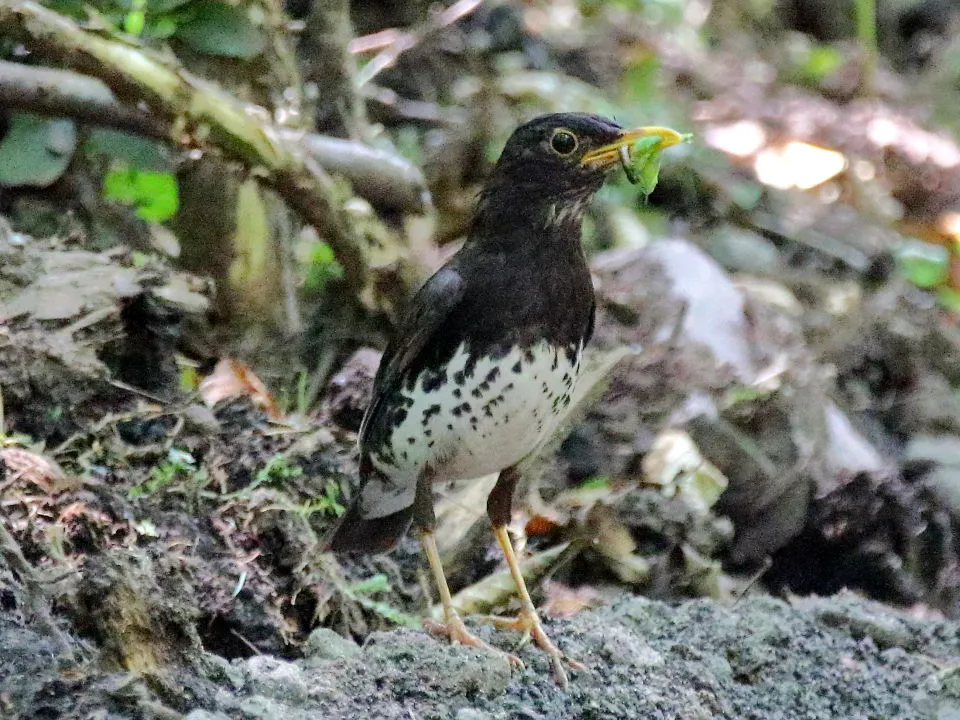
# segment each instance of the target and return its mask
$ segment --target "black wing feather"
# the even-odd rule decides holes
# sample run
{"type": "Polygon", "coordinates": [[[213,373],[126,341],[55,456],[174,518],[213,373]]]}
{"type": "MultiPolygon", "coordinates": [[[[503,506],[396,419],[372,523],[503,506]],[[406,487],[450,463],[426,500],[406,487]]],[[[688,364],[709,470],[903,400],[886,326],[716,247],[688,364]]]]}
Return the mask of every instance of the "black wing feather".
{"type": "MultiPolygon", "coordinates": [[[[384,353],[374,381],[373,399],[364,416],[360,431],[360,473],[362,485],[385,481],[371,463],[365,447],[370,438],[384,432],[382,414],[391,395],[403,381],[410,368],[416,365],[425,348],[463,298],[464,284],[460,274],[453,266],[446,266],[431,277],[413,299],[410,309],[384,353]]],[[[384,517],[366,518],[359,497],[322,543],[325,548],[338,552],[353,550],[376,552],[388,550],[398,541],[411,522],[413,511],[412,505],[384,517]]]]}
{"type": "Polygon", "coordinates": [[[432,276],[417,293],[406,316],[383,354],[374,382],[373,399],[364,416],[360,430],[360,443],[362,448],[369,435],[371,428],[375,423],[383,403],[392,389],[399,387],[401,380],[411,366],[415,365],[420,354],[463,297],[464,293],[464,283],[461,275],[455,267],[447,265],[432,276]]]}

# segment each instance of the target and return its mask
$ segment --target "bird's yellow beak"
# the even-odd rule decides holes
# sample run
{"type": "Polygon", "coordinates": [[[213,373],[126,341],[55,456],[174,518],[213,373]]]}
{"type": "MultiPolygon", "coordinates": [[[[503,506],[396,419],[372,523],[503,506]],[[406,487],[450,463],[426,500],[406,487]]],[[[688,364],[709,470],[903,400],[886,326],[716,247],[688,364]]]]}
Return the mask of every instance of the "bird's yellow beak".
{"type": "Polygon", "coordinates": [[[669,128],[656,126],[649,126],[623,131],[614,142],[602,146],[588,152],[581,158],[581,165],[593,169],[603,169],[621,163],[623,148],[628,152],[635,142],[643,138],[657,136],[661,138],[659,145],[660,150],[684,142],[688,136],[683,135],[669,128]]]}

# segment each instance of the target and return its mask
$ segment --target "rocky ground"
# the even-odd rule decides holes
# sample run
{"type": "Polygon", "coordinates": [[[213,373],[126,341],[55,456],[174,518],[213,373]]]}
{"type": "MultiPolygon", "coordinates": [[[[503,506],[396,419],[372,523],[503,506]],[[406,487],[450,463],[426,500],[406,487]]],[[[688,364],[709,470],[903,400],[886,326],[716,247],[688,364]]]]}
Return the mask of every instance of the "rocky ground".
{"type": "MultiPolygon", "coordinates": [[[[186,718],[190,720],[292,720],[380,718],[384,720],[610,719],[863,720],[943,720],[960,714],[960,623],[910,616],[846,593],[830,598],[795,599],[792,603],[754,595],[729,608],[706,599],[670,604],[635,597],[549,625],[553,635],[566,652],[580,659],[589,670],[575,673],[566,693],[554,686],[542,657],[532,648],[523,649],[524,671],[512,670],[502,657],[483,651],[446,645],[415,629],[373,633],[361,647],[324,628],[312,632],[301,659],[289,661],[263,654],[232,662],[197,651],[183,666],[145,675],[98,672],[85,663],[58,662],[51,642],[7,618],[3,623],[4,654],[0,668],[0,696],[8,718],[186,718]]],[[[502,633],[482,632],[483,637],[501,645],[513,641],[502,633]]]]}

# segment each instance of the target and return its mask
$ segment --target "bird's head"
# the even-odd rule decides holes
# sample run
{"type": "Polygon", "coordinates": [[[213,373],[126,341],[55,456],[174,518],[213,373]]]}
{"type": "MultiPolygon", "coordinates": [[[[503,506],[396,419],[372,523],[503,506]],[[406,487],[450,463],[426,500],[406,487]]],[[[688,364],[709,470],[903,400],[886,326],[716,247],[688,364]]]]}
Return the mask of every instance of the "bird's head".
{"type": "Polygon", "coordinates": [[[681,142],[683,138],[677,132],[661,127],[643,127],[627,131],[611,120],[597,115],[585,113],[557,113],[540,116],[518,127],[509,138],[495,167],[488,178],[481,199],[481,207],[499,214],[507,210],[504,205],[514,206],[529,217],[545,212],[560,214],[566,209],[577,219],[589,198],[599,189],[610,170],[624,162],[623,149],[629,150],[638,139],[658,135],[661,149],[681,142]]]}

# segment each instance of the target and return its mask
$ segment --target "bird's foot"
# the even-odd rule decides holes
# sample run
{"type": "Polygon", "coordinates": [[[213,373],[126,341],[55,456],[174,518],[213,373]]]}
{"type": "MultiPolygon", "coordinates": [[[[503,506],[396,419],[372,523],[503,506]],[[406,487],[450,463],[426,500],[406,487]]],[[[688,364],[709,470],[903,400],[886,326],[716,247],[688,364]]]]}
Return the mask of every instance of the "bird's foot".
{"type": "Polygon", "coordinates": [[[522,609],[516,617],[483,616],[481,620],[492,624],[499,628],[522,632],[521,645],[532,639],[539,648],[549,656],[553,676],[560,688],[566,688],[568,683],[565,665],[577,671],[583,671],[587,669],[584,665],[564,654],[559,649],[550,639],[543,627],[539,617],[535,611],[522,609]]]}
{"type": "Polygon", "coordinates": [[[524,663],[517,656],[499,649],[487,643],[469,631],[461,618],[455,613],[442,622],[426,618],[423,623],[425,629],[432,635],[447,637],[451,643],[477,648],[481,648],[504,656],[511,666],[522,668],[524,663]]]}

